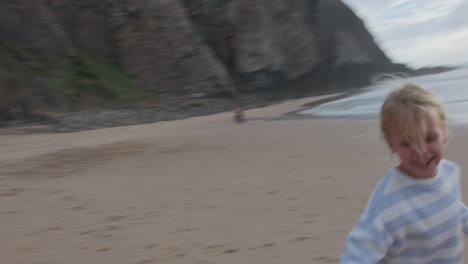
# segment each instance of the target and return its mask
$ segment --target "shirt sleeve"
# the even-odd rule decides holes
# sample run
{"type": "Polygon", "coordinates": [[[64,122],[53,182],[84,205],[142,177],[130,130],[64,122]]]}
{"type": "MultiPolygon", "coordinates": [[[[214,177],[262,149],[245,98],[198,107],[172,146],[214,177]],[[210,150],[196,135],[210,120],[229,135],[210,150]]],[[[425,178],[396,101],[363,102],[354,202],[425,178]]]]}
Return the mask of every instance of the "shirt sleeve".
{"type": "Polygon", "coordinates": [[[362,217],[361,218],[357,225],[352,229],[345,242],[342,253],[340,264],[373,264],[377,263],[384,258],[387,253],[392,242],[392,240],[384,230],[383,225],[379,223],[378,218],[371,222],[362,217]]]}
{"type": "Polygon", "coordinates": [[[459,202],[461,203],[461,216],[463,228],[463,231],[466,236],[468,236],[468,208],[463,202],[459,202]]]}
{"type": "MultiPolygon", "coordinates": [[[[462,196],[460,193],[460,212],[463,230],[464,233],[467,237],[468,235],[468,208],[462,200],[462,196]]],[[[458,165],[454,163],[455,168],[455,172],[456,178],[458,182],[459,186],[461,186],[460,175],[460,169],[458,165]]],[[[461,190],[460,188],[460,192],[461,194],[461,190]]]]}

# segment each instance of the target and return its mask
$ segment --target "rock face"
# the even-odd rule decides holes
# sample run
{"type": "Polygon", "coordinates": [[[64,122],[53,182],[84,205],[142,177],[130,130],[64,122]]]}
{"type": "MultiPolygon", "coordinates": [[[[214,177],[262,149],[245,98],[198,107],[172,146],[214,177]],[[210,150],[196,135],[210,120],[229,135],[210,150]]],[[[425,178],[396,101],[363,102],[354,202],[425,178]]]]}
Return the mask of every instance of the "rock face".
{"type": "Polygon", "coordinates": [[[328,82],[338,80],[340,85],[352,79],[359,79],[358,83],[365,84],[372,72],[390,70],[395,66],[378,47],[360,19],[341,0],[233,0],[224,5],[214,5],[208,0],[189,1],[188,9],[194,22],[203,25],[208,45],[214,50],[218,57],[240,83],[240,88],[250,87],[254,89],[279,86],[285,89],[299,85],[311,86],[318,80],[328,82]]]}
{"type": "Polygon", "coordinates": [[[124,23],[116,31],[115,37],[117,42],[120,62],[124,65],[128,72],[139,79],[144,86],[152,90],[162,93],[186,94],[203,92],[210,93],[221,90],[231,90],[232,88],[224,66],[216,58],[210,48],[204,44],[194,30],[185,10],[179,1],[136,1],[132,3],[131,12],[124,23]]]}
{"type": "Polygon", "coordinates": [[[111,8],[111,2],[90,0],[75,1],[65,0],[48,0],[48,8],[55,14],[59,22],[65,29],[71,42],[81,50],[86,52],[96,57],[116,62],[117,53],[110,23],[108,23],[110,17],[109,8],[111,8]]]}
{"type": "Polygon", "coordinates": [[[16,67],[14,58],[13,58],[7,53],[4,50],[0,49],[0,122],[0,127],[3,123],[1,122],[13,120],[15,116],[19,116],[22,118],[28,118],[31,114],[31,95],[24,87],[25,81],[29,78],[23,75],[19,75],[20,70],[16,67]],[[8,68],[11,70],[6,70],[8,68]]]}
{"type": "Polygon", "coordinates": [[[14,41],[26,47],[39,50],[50,54],[68,56],[73,54],[73,49],[65,30],[57,19],[56,15],[48,6],[46,1],[42,0],[33,1],[23,0],[7,0],[0,2],[0,38],[14,41]]]}
{"type": "Polygon", "coordinates": [[[178,1],[164,1],[146,0],[130,1],[126,0],[102,1],[98,0],[76,1],[65,1],[53,0],[50,5],[55,11],[70,33],[70,37],[75,45],[94,56],[103,58],[119,64],[124,67],[129,74],[137,79],[139,84],[150,90],[160,94],[171,93],[175,94],[204,93],[210,93],[221,90],[233,90],[224,66],[216,59],[212,51],[201,40],[195,32],[182,4],[178,1]]]}
{"type": "Polygon", "coordinates": [[[271,1],[261,0],[239,0],[225,1],[221,4],[213,4],[213,1],[205,0],[189,1],[186,5],[195,25],[200,28],[205,41],[215,52],[218,58],[228,68],[228,72],[232,75],[238,90],[254,90],[264,88],[282,86],[287,88],[287,82],[311,73],[324,60],[321,54],[317,30],[317,6],[318,0],[307,1],[303,0],[275,0],[271,1]]]}
{"type": "Polygon", "coordinates": [[[326,71],[332,73],[328,76],[328,81],[341,85],[345,84],[350,85],[360,85],[367,84],[370,76],[378,72],[409,71],[406,66],[392,63],[389,59],[376,44],[373,38],[366,28],[362,20],[355,15],[353,11],[340,0],[329,0],[327,1],[320,1],[318,7],[320,11],[318,32],[321,43],[321,52],[326,59],[322,62],[326,71]]]}
{"type": "Polygon", "coordinates": [[[299,0],[277,0],[273,1],[255,0],[239,0],[233,5],[237,14],[233,17],[233,22],[236,32],[234,37],[235,41],[234,47],[238,55],[237,64],[237,69],[243,73],[250,73],[258,71],[281,72],[289,79],[293,79],[310,71],[320,62],[321,58],[319,49],[317,36],[313,33],[313,27],[308,22],[309,15],[315,16],[304,11],[308,9],[309,1],[299,0]]]}
{"type": "Polygon", "coordinates": [[[141,86],[160,95],[183,96],[194,94],[234,94],[238,92],[274,89],[286,90],[295,88],[299,84],[307,90],[315,89],[317,82],[344,81],[358,77],[363,84],[373,72],[407,68],[393,64],[378,47],[360,19],[341,0],[80,0],[2,0],[0,4],[0,40],[8,40],[25,47],[56,56],[73,57],[83,53],[120,66],[141,86]]]}
{"type": "Polygon", "coordinates": [[[345,64],[364,64],[387,65],[392,63],[390,61],[382,51],[375,43],[372,37],[365,27],[362,21],[354,14],[352,10],[339,0],[329,0],[327,1],[320,1],[319,9],[321,10],[320,21],[320,36],[329,48],[329,52],[334,53],[335,58],[335,65],[338,67],[345,64]]]}

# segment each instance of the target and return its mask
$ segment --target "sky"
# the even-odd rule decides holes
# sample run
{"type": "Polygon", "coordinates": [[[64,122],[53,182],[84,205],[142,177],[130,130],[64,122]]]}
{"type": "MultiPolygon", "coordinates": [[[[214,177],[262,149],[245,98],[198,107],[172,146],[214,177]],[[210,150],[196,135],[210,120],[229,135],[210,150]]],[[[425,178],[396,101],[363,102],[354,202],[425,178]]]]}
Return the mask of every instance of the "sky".
{"type": "Polygon", "coordinates": [[[455,65],[468,63],[468,0],[342,0],[362,19],[378,44],[395,63],[404,63],[410,66],[415,67],[446,65],[455,65]]]}

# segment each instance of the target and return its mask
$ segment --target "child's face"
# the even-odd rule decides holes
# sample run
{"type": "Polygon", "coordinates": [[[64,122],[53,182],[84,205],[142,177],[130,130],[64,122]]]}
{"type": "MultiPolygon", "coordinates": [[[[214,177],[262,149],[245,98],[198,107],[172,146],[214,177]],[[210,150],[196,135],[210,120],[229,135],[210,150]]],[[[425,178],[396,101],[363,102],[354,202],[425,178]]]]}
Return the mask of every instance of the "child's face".
{"type": "Polygon", "coordinates": [[[430,178],[436,175],[437,171],[437,166],[443,157],[444,145],[447,141],[447,134],[445,124],[438,118],[430,117],[429,115],[427,122],[427,133],[419,152],[413,148],[413,146],[406,135],[402,135],[396,131],[392,134],[392,138],[387,141],[392,151],[399,155],[401,162],[399,166],[400,170],[410,176],[416,178],[430,178]]]}

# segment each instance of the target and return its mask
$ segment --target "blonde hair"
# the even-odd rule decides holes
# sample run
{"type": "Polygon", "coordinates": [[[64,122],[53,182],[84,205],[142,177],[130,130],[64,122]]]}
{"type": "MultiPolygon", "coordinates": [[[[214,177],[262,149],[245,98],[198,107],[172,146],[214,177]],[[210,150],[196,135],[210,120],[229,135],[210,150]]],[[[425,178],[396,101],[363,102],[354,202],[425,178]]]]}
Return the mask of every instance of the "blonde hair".
{"type": "Polygon", "coordinates": [[[435,117],[434,113],[445,126],[446,115],[441,102],[429,91],[415,84],[409,83],[397,88],[388,95],[382,106],[380,114],[380,121],[381,131],[387,142],[390,142],[396,129],[400,135],[401,134],[408,136],[409,144],[419,152],[426,137],[428,122],[428,117],[435,117]]]}

